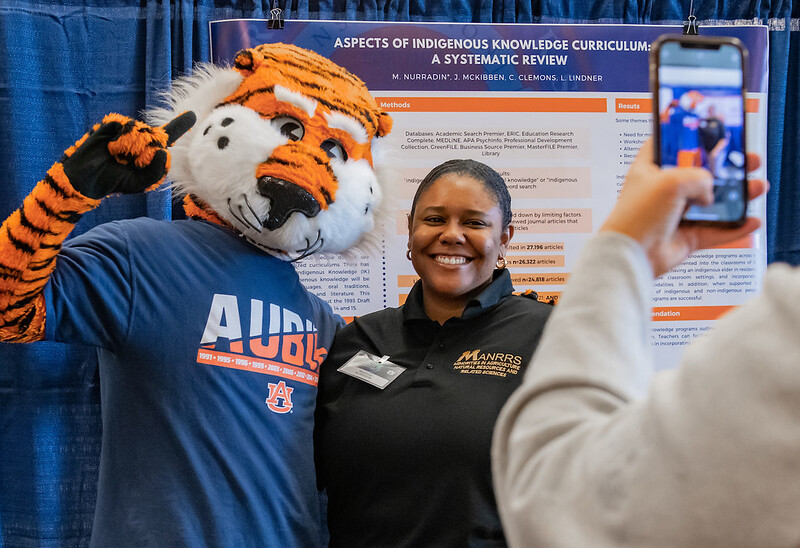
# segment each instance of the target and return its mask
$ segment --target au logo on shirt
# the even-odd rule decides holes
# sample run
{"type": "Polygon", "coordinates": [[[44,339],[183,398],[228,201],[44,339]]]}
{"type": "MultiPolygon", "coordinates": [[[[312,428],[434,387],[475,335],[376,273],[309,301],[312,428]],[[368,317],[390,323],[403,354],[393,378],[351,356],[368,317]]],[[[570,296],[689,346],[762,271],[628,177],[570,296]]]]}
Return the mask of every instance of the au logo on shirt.
{"type": "Polygon", "coordinates": [[[265,402],[269,409],[275,413],[284,414],[292,411],[293,404],[291,398],[294,388],[288,387],[284,381],[281,381],[277,383],[268,383],[269,394],[265,402]]]}

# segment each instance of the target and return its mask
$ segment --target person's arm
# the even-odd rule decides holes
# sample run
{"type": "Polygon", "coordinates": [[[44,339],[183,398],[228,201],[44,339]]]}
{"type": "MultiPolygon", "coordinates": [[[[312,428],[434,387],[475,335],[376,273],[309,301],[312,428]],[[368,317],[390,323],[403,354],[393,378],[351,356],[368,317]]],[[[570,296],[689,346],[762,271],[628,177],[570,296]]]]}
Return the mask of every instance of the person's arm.
{"type": "MultiPolygon", "coordinates": [[[[657,374],[646,395],[644,388],[652,374],[646,329],[650,311],[650,281],[700,246],[720,243],[726,232],[677,226],[685,201],[710,190],[710,180],[696,170],[658,171],[645,150],[632,168],[620,201],[601,232],[585,247],[561,300],[551,317],[524,382],[504,408],[495,431],[493,458],[495,487],[506,534],[512,546],[617,546],[788,546],[800,543],[800,522],[795,518],[800,492],[794,461],[800,452],[800,339],[792,334],[800,322],[800,273],[787,269],[771,270],[761,296],[720,320],[713,331],[690,345],[678,370],[657,374]]],[[[752,185],[755,195],[764,189],[759,180],[752,185]]],[[[729,237],[740,237],[740,231],[729,231],[729,237]]],[[[750,220],[744,230],[758,226],[750,220]]]]}
{"type": "Polygon", "coordinates": [[[31,342],[41,340],[45,337],[46,307],[43,292],[55,268],[57,257],[64,242],[82,215],[99,205],[102,198],[115,193],[131,193],[152,189],[163,181],[169,165],[168,146],[189,129],[195,121],[195,114],[186,112],[162,128],[154,128],[118,114],[110,114],[64,153],[64,157],[53,165],[44,179],[39,182],[17,210],[0,225],[0,342],[31,342]]]}

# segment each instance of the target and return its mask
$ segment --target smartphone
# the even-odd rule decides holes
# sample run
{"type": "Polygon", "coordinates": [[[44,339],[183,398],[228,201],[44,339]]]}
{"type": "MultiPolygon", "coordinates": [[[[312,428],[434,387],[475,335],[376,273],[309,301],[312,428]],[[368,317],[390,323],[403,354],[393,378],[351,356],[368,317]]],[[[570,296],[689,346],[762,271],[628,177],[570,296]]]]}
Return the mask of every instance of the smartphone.
{"type": "Polygon", "coordinates": [[[744,107],[747,49],[737,38],[682,35],[665,35],[658,38],[650,48],[650,78],[653,95],[655,159],[663,167],[699,166],[708,169],[714,177],[714,203],[708,206],[690,205],[683,216],[682,223],[733,227],[740,226],[746,218],[747,200],[746,131],[744,107]]]}

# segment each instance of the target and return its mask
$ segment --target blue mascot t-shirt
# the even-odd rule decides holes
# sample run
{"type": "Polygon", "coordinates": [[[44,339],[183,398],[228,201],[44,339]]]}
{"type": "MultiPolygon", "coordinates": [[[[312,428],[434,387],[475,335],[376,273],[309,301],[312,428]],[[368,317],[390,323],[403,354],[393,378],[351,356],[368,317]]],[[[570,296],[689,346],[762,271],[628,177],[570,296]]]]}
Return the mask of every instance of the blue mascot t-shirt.
{"type": "Polygon", "coordinates": [[[106,223],[70,241],[58,256],[56,269],[46,289],[48,339],[96,346],[99,352],[103,435],[98,498],[92,538],[92,546],[312,546],[320,544],[320,518],[313,463],[312,432],[318,370],[342,321],[329,306],[303,287],[292,265],[261,252],[225,228],[203,221],[160,221],[144,218],[106,223]]]}

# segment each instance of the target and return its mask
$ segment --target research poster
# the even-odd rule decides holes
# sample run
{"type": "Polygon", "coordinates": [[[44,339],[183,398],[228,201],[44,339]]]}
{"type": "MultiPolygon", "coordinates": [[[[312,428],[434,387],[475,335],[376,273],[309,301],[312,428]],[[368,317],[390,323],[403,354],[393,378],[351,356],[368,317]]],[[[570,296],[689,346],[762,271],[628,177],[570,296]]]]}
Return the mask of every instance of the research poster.
{"type": "MultiPolygon", "coordinates": [[[[535,290],[542,300],[558,302],[581,248],[611,210],[629,166],[653,128],[648,57],[651,42],[664,33],[680,34],[681,27],[638,25],[550,25],[286,21],[283,29],[269,29],[266,20],[229,20],[210,23],[213,62],[230,64],[237,50],[268,42],[287,42],[316,51],[359,75],[395,122],[390,139],[398,170],[393,192],[398,204],[379,250],[345,259],[337,256],[310,257],[296,265],[307,287],[330,303],[342,316],[351,317],[403,303],[417,277],[406,257],[407,231],[406,217],[416,185],[432,167],[451,158],[470,158],[485,162],[503,175],[512,194],[515,232],[508,255],[509,267],[516,291],[535,290]]],[[[760,290],[767,259],[764,228],[752,236],[725,247],[696,253],[680,267],[654,282],[651,336],[658,368],[674,367],[684,344],[710,327],[716,319],[760,290]]],[[[746,112],[747,148],[766,158],[768,35],[766,26],[701,27],[700,33],[738,37],[748,48],[746,112]]],[[[764,197],[750,204],[750,215],[765,217],[764,197]]],[[[693,105],[702,117],[702,99],[693,105]]],[[[742,120],[729,119],[727,124],[742,125],[742,120]]],[[[766,165],[755,174],[764,177],[766,165]]]]}

